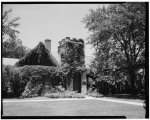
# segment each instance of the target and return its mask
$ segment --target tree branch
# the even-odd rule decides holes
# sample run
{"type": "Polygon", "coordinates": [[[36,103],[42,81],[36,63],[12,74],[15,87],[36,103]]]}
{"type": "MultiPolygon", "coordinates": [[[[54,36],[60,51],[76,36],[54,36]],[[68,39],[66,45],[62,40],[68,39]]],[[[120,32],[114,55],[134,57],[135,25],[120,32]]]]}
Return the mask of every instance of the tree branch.
{"type": "Polygon", "coordinates": [[[134,61],[135,59],[135,62],[140,52],[141,51],[144,44],[143,42],[139,47],[138,51],[135,55],[134,61]]]}
{"type": "Polygon", "coordinates": [[[124,45],[123,49],[124,47],[126,58],[127,56],[127,62],[130,62],[130,58],[128,53],[127,52],[127,42],[124,37],[122,33],[120,33],[120,35],[124,43],[121,44],[124,44],[123,47],[124,45]]]}
{"type": "MultiPolygon", "coordinates": [[[[114,34],[116,39],[118,39],[116,40],[120,42],[118,43],[120,43],[122,48],[124,49],[126,58],[128,59],[125,59],[129,62],[130,61],[129,56],[126,50],[127,49],[126,46],[126,42],[122,43],[121,41],[116,34],[114,34]]],[[[122,51],[122,53],[123,53],[123,52],[122,51]]]]}

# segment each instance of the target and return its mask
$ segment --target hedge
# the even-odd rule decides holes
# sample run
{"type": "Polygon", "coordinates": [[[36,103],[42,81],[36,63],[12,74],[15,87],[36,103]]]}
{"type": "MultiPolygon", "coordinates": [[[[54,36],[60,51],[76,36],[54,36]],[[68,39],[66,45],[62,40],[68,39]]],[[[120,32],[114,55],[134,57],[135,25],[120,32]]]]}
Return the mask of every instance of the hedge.
{"type": "Polygon", "coordinates": [[[6,66],[4,64],[3,68],[3,72],[2,75],[3,75],[2,79],[2,83],[3,97],[10,97],[9,93],[10,94],[11,92],[11,96],[16,97],[18,97],[23,96],[21,97],[39,96],[44,95],[47,90],[52,90],[50,89],[61,84],[64,88],[65,86],[65,75],[61,69],[61,68],[49,66],[39,66],[41,65],[29,66],[18,67],[6,66]]]}

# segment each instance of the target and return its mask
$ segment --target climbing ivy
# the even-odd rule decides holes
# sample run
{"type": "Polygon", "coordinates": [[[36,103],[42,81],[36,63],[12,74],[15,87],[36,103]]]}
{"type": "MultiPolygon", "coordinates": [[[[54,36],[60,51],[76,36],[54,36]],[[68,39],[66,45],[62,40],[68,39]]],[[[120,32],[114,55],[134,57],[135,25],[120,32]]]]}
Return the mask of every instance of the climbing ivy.
{"type": "Polygon", "coordinates": [[[86,70],[85,65],[85,60],[84,45],[84,41],[81,39],[77,39],[75,38],[71,39],[68,37],[66,37],[66,38],[59,42],[58,53],[60,54],[61,60],[61,66],[64,72],[66,73],[67,77],[67,84],[69,85],[72,79],[75,72],[82,72],[86,70]]]}
{"type": "Polygon", "coordinates": [[[85,59],[84,48],[84,41],[82,39],[78,39],[78,40],[75,38],[71,39],[68,37],[67,37],[61,41],[59,47],[58,47],[61,58],[61,66],[67,69],[68,69],[69,66],[69,70],[71,69],[75,69],[77,70],[79,66],[80,70],[82,66],[83,68],[82,67],[83,71],[85,67],[85,62],[84,57],[85,59]]]}

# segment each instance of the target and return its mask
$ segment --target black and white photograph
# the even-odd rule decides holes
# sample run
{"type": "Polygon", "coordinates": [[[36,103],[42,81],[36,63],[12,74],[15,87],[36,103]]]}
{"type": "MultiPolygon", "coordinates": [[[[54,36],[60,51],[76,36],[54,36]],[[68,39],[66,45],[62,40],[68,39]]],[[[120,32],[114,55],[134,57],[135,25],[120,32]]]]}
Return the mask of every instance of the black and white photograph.
{"type": "Polygon", "coordinates": [[[149,118],[149,52],[148,48],[149,42],[149,2],[77,2],[18,2],[1,2],[1,118],[21,118],[42,118],[83,118],[88,119],[101,118],[142,119],[149,118]]]}

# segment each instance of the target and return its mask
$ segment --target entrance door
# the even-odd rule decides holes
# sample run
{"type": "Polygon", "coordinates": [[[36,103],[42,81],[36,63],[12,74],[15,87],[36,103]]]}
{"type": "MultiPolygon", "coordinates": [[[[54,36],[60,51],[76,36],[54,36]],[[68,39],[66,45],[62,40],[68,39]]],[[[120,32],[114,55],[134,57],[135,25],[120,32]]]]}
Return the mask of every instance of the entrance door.
{"type": "Polygon", "coordinates": [[[76,72],[75,74],[74,72],[73,83],[73,91],[78,91],[78,93],[81,93],[81,73],[80,72],[76,72]]]}

